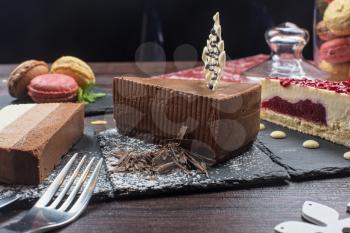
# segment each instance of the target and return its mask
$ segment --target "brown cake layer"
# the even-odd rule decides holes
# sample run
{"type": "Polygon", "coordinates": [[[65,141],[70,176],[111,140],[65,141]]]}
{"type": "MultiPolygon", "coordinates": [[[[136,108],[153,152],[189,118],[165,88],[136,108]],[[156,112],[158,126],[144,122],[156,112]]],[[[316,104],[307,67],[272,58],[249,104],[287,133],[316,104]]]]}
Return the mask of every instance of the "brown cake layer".
{"type": "Polygon", "coordinates": [[[261,87],[257,84],[244,84],[221,82],[217,90],[213,91],[208,89],[205,82],[201,80],[188,80],[153,78],[123,77],[114,79],[114,116],[119,132],[130,136],[134,136],[154,142],[161,142],[165,139],[175,139],[183,126],[187,127],[187,132],[184,138],[190,140],[190,150],[209,156],[214,156],[217,162],[247,150],[255,139],[259,129],[260,99],[261,87]]]}
{"type": "Polygon", "coordinates": [[[53,104],[35,104],[11,105],[6,107],[0,111],[0,118],[4,119],[0,124],[0,182],[12,184],[37,184],[47,177],[54,167],[59,161],[62,155],[66,153],[72,146],[79,139],[83,133],[84,123],[84,108],[82,104],[64,103],[55,103],[53,104]]]}

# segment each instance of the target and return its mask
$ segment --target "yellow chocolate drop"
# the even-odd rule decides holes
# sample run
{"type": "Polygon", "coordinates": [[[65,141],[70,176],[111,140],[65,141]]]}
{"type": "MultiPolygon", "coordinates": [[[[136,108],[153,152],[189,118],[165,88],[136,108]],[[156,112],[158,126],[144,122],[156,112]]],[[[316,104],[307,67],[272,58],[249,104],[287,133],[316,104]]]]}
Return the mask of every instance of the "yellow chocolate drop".
{"type": "Polygon", "coordinates": [[[313,140],[307,140],[303,142],[303,147],[305,148],[312,149],[316,149],[320,147],[319,143],[317,141],[313,140]]]}
{"type": "Polygon", "coordinates": [[[91,121],[91,124],[94,125],[106,125],[107,123],[107,121],[103,120],[94,120],[96,121],[91,121]]]}
{"type": "Polygon", "coordinates": [[[260,123],[260,130],[264,130],[266,128],[264,124],[262,123],[260,123]]]}
{"type": "Polygon", "coordinates": [[[345,155],[343,155],[344,159],[349,160],[350,160],[350,151],[347,152],[343,154],[345,155]]]}
{"type": "Polygon", "coordinates": [[[285,132],[281,131],[273,131],[270,135],[272,138],[277,139],[283,139],[287,137],[285,136],[287,136],[285,132]]]}

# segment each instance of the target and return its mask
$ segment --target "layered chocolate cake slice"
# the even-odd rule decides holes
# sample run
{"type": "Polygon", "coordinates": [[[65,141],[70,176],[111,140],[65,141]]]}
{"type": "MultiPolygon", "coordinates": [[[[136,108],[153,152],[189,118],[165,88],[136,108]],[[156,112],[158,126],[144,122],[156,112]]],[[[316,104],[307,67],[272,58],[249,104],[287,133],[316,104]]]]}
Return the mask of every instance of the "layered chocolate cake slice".
{"type": "Polygon", "coordinates": [[[189,80],[154,78],[121,77],[114,79],[114,116],[117,127],[120,133],[141,138],[154,142],[161,142],[165,139],[176,139],[183,128],[187,128],[184,138],[189,143],[188,147],[195,152],[214,157],[217,162],[239,154],[248,149],[255,139],[259,129],[260,99],[261,89],[259,84],[245,84],[221,82],[215,91],[209,89],[205,80],[189,80]]]}
{"type": "Polygon", "coordinates": [[[84,108],[82,104],[64,103],[54,103],[52,104],[33,104],[11,105],[0,110],[0,182],[12,184],[37,184],[47,177],[54,167],[59,161],[62,155],[67,152],[83,133],[84,123],[84,108]]]}
{"type": "Polygon", "coordinates": [[[317,80],[307,80],[285,79],[273,78],[262,81],[262,104],[261,117],[266,120],[308,134],[314,135],[331,141],[340,144],[350,147],[350,87],[348,82],[325,81],[317,80]]]}

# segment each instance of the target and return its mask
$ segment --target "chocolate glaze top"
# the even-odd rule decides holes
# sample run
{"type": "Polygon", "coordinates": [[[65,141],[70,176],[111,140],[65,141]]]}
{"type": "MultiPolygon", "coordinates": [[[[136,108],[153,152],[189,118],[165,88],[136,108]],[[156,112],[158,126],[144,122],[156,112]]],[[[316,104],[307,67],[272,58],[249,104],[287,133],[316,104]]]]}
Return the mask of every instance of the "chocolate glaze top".
{"type": "Polygon", "coordinates": [[[122,79],[144,84],[166,88],[172,89],[178,91],[200,96],[217,99],[224,99],[229,98],[233,96],[238,96],[244,93],[249,92],[253,90],[260,90],[260,84],[244,83],[237,83],[221,81],[216,90],[215,91],[209,90],[205,81],[206,80],[196,80],[174,79],[168,79],[157,77],[151,78],[129,77],[121,77],[122,79]]]}
{"type": "Polygon", "coordinates": [[[299,79],[276,78],[275,78],[269,78],[273,80],[278,80],[280,81],[280,85],[284,87],[287,87],[291,85],[298,85],[316,88],[317,89],[332,91],[337,93],[350,94],[350,86],[348,82],[346,81],[339,81],[319,80],[299,79]]]}

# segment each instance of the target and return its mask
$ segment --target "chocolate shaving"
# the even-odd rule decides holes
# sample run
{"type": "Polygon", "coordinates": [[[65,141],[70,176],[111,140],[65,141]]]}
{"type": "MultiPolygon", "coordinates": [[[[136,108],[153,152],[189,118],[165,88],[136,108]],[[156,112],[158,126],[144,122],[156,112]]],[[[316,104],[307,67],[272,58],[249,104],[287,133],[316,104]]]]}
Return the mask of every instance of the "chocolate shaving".
{"type": "Polygon", "coordinates": [[[207,166],[213,164],[215,160],[197,154],[187,150],[180,146],[180,144],[185,134],[187,128],[181,128],[177,140],[170,140],[164,145],[160,146],[158,150],[153,152],[140,152],[135,150],[131,151],[117,151],[112,154],[120,160],[117,163],[113,164],[115,172],[142,172],[150,175],[163,174],[171,171],[174,169],[180,169],[188,174],[192,169],[196,169],[204,174],[208,176],[207,166]]]}
{"type": "Polygon", "coordinates": [[[187,130],[187,126],[182,126],[177,135],[177,139],[168,140],[166,144],[159,147],[158,151],[150,152],[140,152],[135,150],[131,151],[117,151],[112,154],[119,159],[117,163],[113,164],[115,172],[142,172],[150,175],[163,174],[171,171],[174,169],[180,169],[186,173],[189,173],[191,169],[196,169],[204,174],[208,177],[207,165],[212,165],[216,161],[212,158],[205,157],[187,150],[180,146],[184,142],[189,142],[183,139],[187,130]]]}
{"type": "Polygon", "coordinates": [[[170,163],[166,163],[161,165],[157,167],[156,172],[160,174],[168,172],[176,168],[176,166],[177,166],[175,162],[168,162],[170,163]]]}

